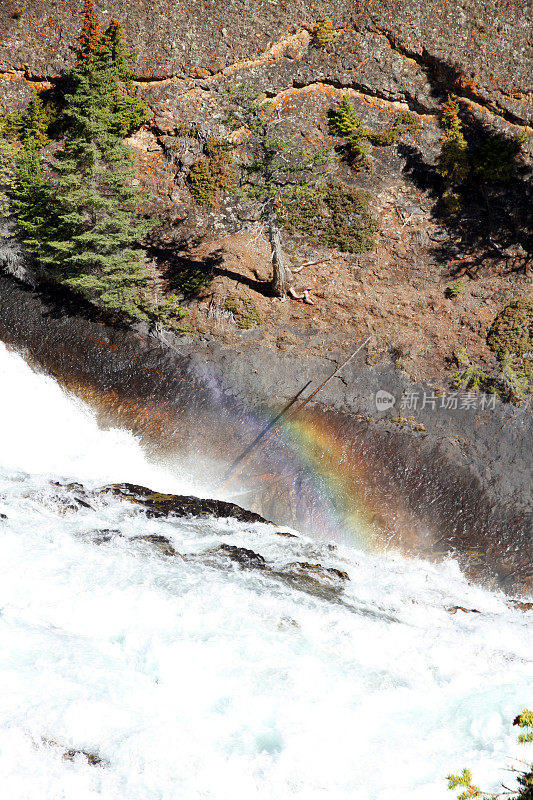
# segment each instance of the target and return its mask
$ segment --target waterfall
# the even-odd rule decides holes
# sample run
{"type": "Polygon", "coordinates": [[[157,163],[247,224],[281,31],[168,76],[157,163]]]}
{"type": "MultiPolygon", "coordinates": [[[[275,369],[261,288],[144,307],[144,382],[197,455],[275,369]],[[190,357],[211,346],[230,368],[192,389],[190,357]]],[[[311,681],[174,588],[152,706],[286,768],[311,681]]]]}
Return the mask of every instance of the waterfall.
{"type": "Polygon", "coordinates": [[[50,378],[34,372],[21,356],[0,345],[0,540],[0,766],[4,796],[10,800],[94,799],[111,800],[290,800],[354,800],[446,800],[446,775],[468,766],[482,785],[496,789],[511,758],[528,755],[516,742],[511,719],[533,700],[533,633],[530,613],[511,606],[505,594],[469,583],[453,559],[437,564],[394,554],[369,553],[271,525],[241,523],[231,519],[154,519],[131,503],[90,491],[113,481],[140,483],[160,492],[195,492],[191,479],[149,460],[134,435],[125,430],[100,429],[92,412],[50,378]],[[239,547],[262,557],[238,563],[239,547]],[[89,500],[80,504],[81,484],[89,500]]]}

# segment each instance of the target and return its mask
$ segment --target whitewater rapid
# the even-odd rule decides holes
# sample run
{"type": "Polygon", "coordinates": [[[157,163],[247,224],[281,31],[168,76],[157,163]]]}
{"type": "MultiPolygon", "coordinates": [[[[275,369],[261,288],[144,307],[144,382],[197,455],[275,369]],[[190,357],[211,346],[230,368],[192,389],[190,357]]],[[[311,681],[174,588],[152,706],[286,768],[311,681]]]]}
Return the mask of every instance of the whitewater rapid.
{"type": "Polygon", "coordinates": [[[509,608],[504,595],[469,584],[453,561],[438,565],[393,555],[370,555],[303,537],[278,536],[274,527],[213,520],[149,520],[134,507],[113,498],[78,510],[61,507],[51,481],[68,480],[95,487],[113,481],[131,481],[162,491],[195,492],[189,476],[174,475],[149,462],[132,433],[99,429],[92,412],[0,344],[0,512],[8,518],[0,520],[0,781],[2,796],[12,800],[311,800],[437,800],[454,797],[446,788],[445,775],[468,766],[482,785],[496,789],[513,757],[525,758],[529,751],[517,744],[512,719],[533,701],[533,614],[509,608]],[[317,562],[346,571],[351,578],[338,602],[277,582],[271,575],[209,560],[209,553],[222,543],[251,548],[279,569],[295,561],[317,562]],[[196,559],[168,558],[132,538],[149,534],[165,535],[179,553],[196,554],[196,559]],[[123,535],[96,545],[94,530],[115,529],[123,535]],[[66,750],[87,751],[102,759],[95,767],[81,754],[65,760],[66,750]],[[478,609],[482,613],[447,612],[452,605],[478,609]]]}

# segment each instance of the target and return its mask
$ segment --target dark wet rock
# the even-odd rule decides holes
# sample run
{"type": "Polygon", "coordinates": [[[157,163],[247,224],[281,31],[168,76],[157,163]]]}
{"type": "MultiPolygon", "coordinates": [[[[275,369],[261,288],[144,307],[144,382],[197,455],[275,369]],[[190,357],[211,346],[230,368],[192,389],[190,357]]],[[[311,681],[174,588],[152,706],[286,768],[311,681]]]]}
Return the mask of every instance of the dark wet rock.
{"type": "Polygon", "coordinates": [[[79,511],[82,508],[87,508],[91,510],[92,506],[86,502],[78,498],[72,498],[66,502],[62,502],[58,503],[56,508],[59,513],[63,514],[74,511],[75,512],[79,511]]]}
{"type": "Polygon", "coordinates": [[[0,513],[0,519],[8,519],[7,515],[2,513],[0,513]]]}
{"type": "Polygon", "coordinates": [[[51,481],[50,484],[57,487],[71,491],[77,491],[86,492],[85,488],[82,483],[74,482],[65,483],[57,481],[51,481]]]}
{"type": "Polygon", "coordinates": [[[297,621],[292,618],[287,616],[284,616],[279,619],[278,625],[278,629],[281,630],[295,629],[301,628],[297,621]]]}
{"type": "Polygon", "coordinates": [[[139,541],[149,543],[162,554],[168,556],[178,556],[180,555],[175,549],[167,537],[160,535],[144,535],[132,537],[131,541],[139,541]]]}
{"type": "Polygon", "coordinates": [[[239,564],[244,568],[265,569],[266,567],[266,561],[263,556],[249,549],[232,545],[223,544],[218,547],[216,552],[224,554],[232,561],[239,564]]]}
{"type": "MultiPolygon", "coordinates": [[[[472,410],[447,409],[416,411],[429,433],[421,438],[386,421],[387,411],[376,415],[374,399],[377,388],[384,388],[398,399],[410,391],[420,394],[428,388],[410,381],[405,373],[388,365],[367,366],[355,361],[343,370],[344,381],[331,381],[319,394],[324,406],[310,411],[308,419],[319,431],[324,424],[344,450],[341,462],[349,465],[352,452],[364,454],[367,465],[365,489],[378,505],[382,496],[392,501],[385,536],[402,551],[439,559],[455,555],[473,579],[503,587],[508,594],[530,593],[533,587],[531,520],[531,416],[525,406],[518,409],[499,402],[474,425],[472,410]]],[[[155,402],[163,413],[161,432],[172,429],[175,452],[231,460],[258,432],[243,428],[240,421],[293,398],[307,381],[327,377],[332,363],[310,353],[309,359],[256,344],[245,349],[229,347],[211,339],[170,337],[171,347],[156,342],[143,327],[136,328],[143,335],[98,321],[69,296],[43,290],[35,292],[0,274],[0,339],[28,353],[35,363],[76,387],[89,386],[105,407],[111,390],[118,405],[109,412],[116,425],[136,426],[150,437],[154,420],[144,411],[155,402]],[[124,399],[133,408],[131,422],[121,417],[124,399]],[[205,374],[212,376],[216,390],[206,383],[205,374]]],[[[276,474],[276,480],[250,480],[247,500],[276,523],[312,535],[319,523],[328,537],[335,533],[326,521],[329,498],[317,495],[306,465],[291,461],[294,467],[278,474],[277,467],[293,458],[283,441],[274,436],[256,465],[258,474],[276,474]]],[[[320,457],[328,458],[334,453],[324,446],[320,457]]]]}
{"type": "Polygon", "coordinates": [[[299,590],[316,597],[335,602],[341,602],[340,597],[344,589],[344,583],[349,580],[348,574],[335,568],[329,568],[317,563],[313,564],[308,562],[294,562],[289,564],[283,569],[275,573],[276,577],[292,589],[299,590]]]}
{"type": "Polygon", "coordinates": [[[464,613],[481,613],[479,610],[475,609],[471,609],[460,606],[453,606],[446,609],[449,613],[454,614],[456,614],[458,610],[464,613]]]}
{"type": "Polygon", "coordinates": [[[186,517],[198,517],[213,516],[217,518],[231,518],[241,522],[252,523],[258,522],[265,523],[269,521],[259,515],[230,502],[186,496],[158,493],[144,487],[126,483],[110,485],[102,489],[100,493],[109,493],[141,506],[147,511],[147,516],[156,518],[169,516],[186,517]]]}
{"type": "Polygon", "coordinates": [[[275,531],[276,535],[283,537],[290,538],[299,538],[296,534],[284,531],[275,531]]]}

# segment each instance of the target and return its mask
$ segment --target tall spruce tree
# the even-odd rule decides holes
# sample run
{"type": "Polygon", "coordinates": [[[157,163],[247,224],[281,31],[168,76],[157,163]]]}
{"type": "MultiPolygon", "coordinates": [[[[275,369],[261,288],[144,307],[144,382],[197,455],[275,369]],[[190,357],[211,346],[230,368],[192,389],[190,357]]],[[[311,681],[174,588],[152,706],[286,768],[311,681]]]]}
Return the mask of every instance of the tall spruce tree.
{"type": "Polygon", "coordinates": [[[101,33],[91,0],[84,0],[84,23],[75,52],[76,63],[66,76],[71,88],[65,99],[66,138],[52,165],[48,218],[31,244],[40,262],[56,279],[100,305],[120,309],[133,316],[140,316],[146,273],[144,254],[137,246],[156,221],[141,218],[138,207],[145,195],[134,185],[135,173],[131,151],[124,146],[120,104],[122,79],[129,56],[124,47],[117,67],[113,54],[113,44],[108,35],[101,33]]]}
{"type": "Polygon", "coordinates": [[[47,228],[49,216],[50,196],[50,189],[46,181],[43,167],[42,158],[37,145],[39,141],[28,137],[18,155],[14,180],[12,205],[16,213],[18,230],[24,242],[30,253],[37,254],[42,241],[48,234],[47,228]]]}

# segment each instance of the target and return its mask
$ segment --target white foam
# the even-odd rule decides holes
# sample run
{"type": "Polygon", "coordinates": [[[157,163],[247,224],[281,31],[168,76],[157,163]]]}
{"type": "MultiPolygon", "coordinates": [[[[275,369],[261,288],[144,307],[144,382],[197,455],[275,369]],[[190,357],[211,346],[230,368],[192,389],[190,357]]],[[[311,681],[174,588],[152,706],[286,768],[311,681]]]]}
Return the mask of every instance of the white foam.
{"type": "Polygon", "coordinates": [[[161,491],[187,492],[192,489],[191,483],[149,463],[135,436],[128,431],[117,429],[102,430],[98,426],[94,412],[82,401],[66,392],[51,378],[34,372],[18,353],[10,352],[0,341],[0,463],[5,469],[18,470],[33,474],[43,474],[96,482],[123,481],[157,485],[161,491]]]}
{"type": "Polygon", "coordinates": [[[100,431],[89,411],[47,378],[34,374],[18,357],[0,348],[2,383],[0,418],[0,509],[10,518],[0,523],[0,776],[3,796],[12,800],[286,800],[450,800],[445,776],[469,766],[479,783],[496,789],[512,756],[528,756],[517,744],[512,718],[533,701],[533,616],[507,607],[504,596],[468,584],[454,562],[437,565],[394,557],[370,556],[342,548],[334,554],[319,542],[279,537],[268,527],[209,521],[175,522],[149,520],[118,500],[77,512],[57,513],[48,479],[60,475],[83,480],[133,480],[159,487],[158,478],[173,479],[146,461],[133,435],[117,431],[100,431]],[[224,541],[261,552],[278,569],[294,560],[317,561],[346,570],[352,578],[340,604],[293,589],[267,573],[218,568],[200,560],[167,559],[130,539],[151,533],[169,536],[180,553],[201,553],[224,541]],[[123,536],[108,544],[95,545],[88,533],[101,528],[121,529],[123,536]],[[63,760],[66,748],[91,751],[104,760],[104,767],[89,766],[83,756],[63,760]],[[447,613],[452,604],[479,609],[482,614],[447,613]]]}

